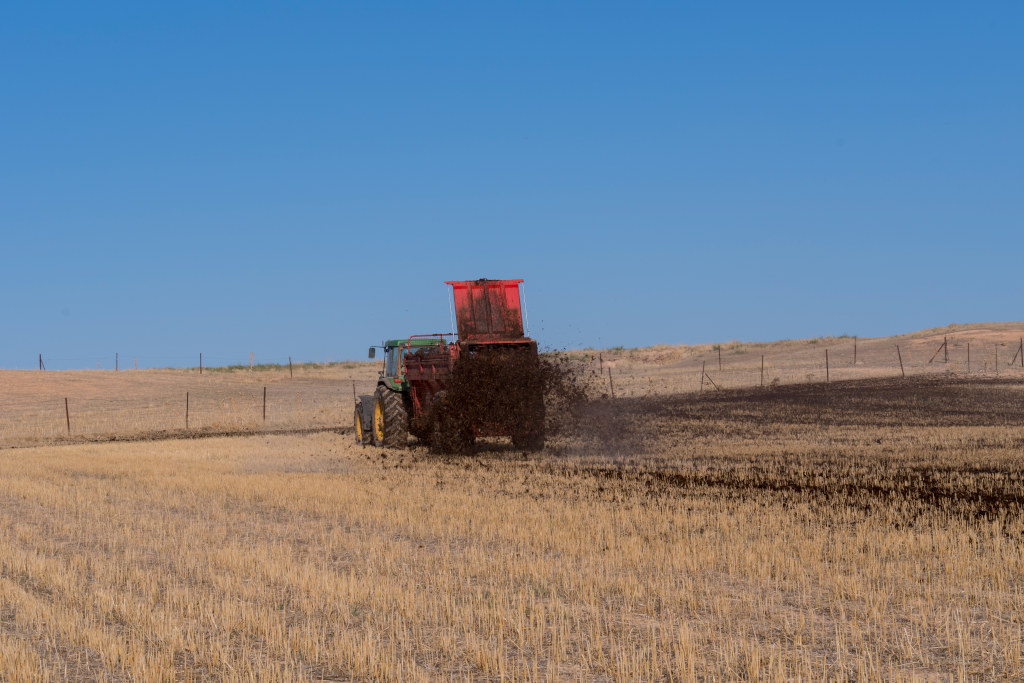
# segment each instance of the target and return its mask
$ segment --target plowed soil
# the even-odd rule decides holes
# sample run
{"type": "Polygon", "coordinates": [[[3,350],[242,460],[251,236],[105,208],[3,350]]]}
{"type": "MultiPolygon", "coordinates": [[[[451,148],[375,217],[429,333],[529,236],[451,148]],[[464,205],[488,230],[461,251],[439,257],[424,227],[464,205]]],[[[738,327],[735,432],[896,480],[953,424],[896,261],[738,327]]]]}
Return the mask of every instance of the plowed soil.
{"type": "Polygon", "coordinates": [[[571,460],[576,472],[633,487],[638,485],[654,498],[696,491],[730,497],[773,496],[785,501],[876,510],[898,505],[907,524],[929,508],[964,517],[1020,516],[1024,505],[1024,382],[1018,379],[966,379],[951,377],[918,377],[910,379],[879,379],[675,395],[593,401],[580,408],[577,425],[554,444],[548,466],[559,470],[559,460],[571,460]]]}

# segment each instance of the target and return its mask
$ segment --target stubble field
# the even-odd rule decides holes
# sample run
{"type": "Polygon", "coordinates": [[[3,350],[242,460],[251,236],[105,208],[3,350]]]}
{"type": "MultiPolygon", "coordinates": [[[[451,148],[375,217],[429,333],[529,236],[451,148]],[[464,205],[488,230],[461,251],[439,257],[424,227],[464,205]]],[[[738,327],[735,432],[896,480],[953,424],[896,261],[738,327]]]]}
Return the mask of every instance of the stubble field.
{"type": "MultiPolygon", "coordinates": [[[[681,393],[649,388],[672,376],[664,363],[609,353],[620,395],[592,402],[540,453],[525,455],[499,439],[481,443],[471,457],[438,457],[419,447],[388,451],[358,448],[347,431],[349,403],[337,408],[343,429],[302,434],[273,432],[301,425],[302,413],[264,433],[249,414],[240,435],[182,439],[180,433],[141,430],[142,441],[75,443],[9,426],[0,462],[0,675],[2,680],[917,680],[1019,680],[1024,677],[1024,384],[1019,374],[928,373],[900,379],[880,370],[872,378],[681,393]]],[[[27,426],[32,413],[4,409],[27,426]]]]}

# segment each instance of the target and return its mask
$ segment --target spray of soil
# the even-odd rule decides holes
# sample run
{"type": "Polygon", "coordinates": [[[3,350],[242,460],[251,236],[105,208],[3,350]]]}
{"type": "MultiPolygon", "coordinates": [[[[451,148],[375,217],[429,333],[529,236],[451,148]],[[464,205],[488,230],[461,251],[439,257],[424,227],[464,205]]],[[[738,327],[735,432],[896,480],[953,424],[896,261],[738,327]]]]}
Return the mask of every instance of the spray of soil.
{"type": "Polygon", "coordinates": [[[443,395],[439,396],[436,409],[428,416],[431,446],[436,452],[465,453],[471,450],[475,436],[507,435],[511,437],[514,447],[526,450],[537,450],[543,447],[546,437],[574,425],[577,412],[592,396],[596,376],[584,363],[559,354],[538,355],[531,347],[510,348],[492,347],[462,355],[457,364],[452,380],[443,395]]]}

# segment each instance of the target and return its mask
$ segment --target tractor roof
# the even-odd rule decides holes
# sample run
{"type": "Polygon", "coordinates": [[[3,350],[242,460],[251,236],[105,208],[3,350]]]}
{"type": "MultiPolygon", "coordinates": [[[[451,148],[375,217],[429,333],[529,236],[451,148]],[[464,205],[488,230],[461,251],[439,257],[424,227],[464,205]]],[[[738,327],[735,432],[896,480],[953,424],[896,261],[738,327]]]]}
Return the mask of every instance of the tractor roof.
{"type": "Polygon", "coordinates": [[[412,347],[419,347],[443,344],[445,340],[441,337],[416,337],[412,338],[387,340],[384,345],[388,347],[403,346],[408,345],[412,347]]]}

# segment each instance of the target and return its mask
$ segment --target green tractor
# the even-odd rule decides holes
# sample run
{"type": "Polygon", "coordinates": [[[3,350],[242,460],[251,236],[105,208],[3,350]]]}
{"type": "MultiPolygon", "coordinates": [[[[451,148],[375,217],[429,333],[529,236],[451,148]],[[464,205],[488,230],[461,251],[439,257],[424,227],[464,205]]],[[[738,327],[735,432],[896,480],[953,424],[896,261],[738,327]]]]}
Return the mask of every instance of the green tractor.
{"type": "MultiPolygon", "coordinates": [[[[354,421],[356,443],[392,447],[405,446],[410,432],[410,419],[416,412],[405,360],[406,353],[430,351],[445,353],[447,345],[442,335],[430,335],[411,338],[389,340],[383,343],[384,365],[379,375],[377,387],[373,395],[364,395],[356,398],[354,421]]],[[[376,347],[370,347],[370,358],[375,358],[376,347]]]]}

